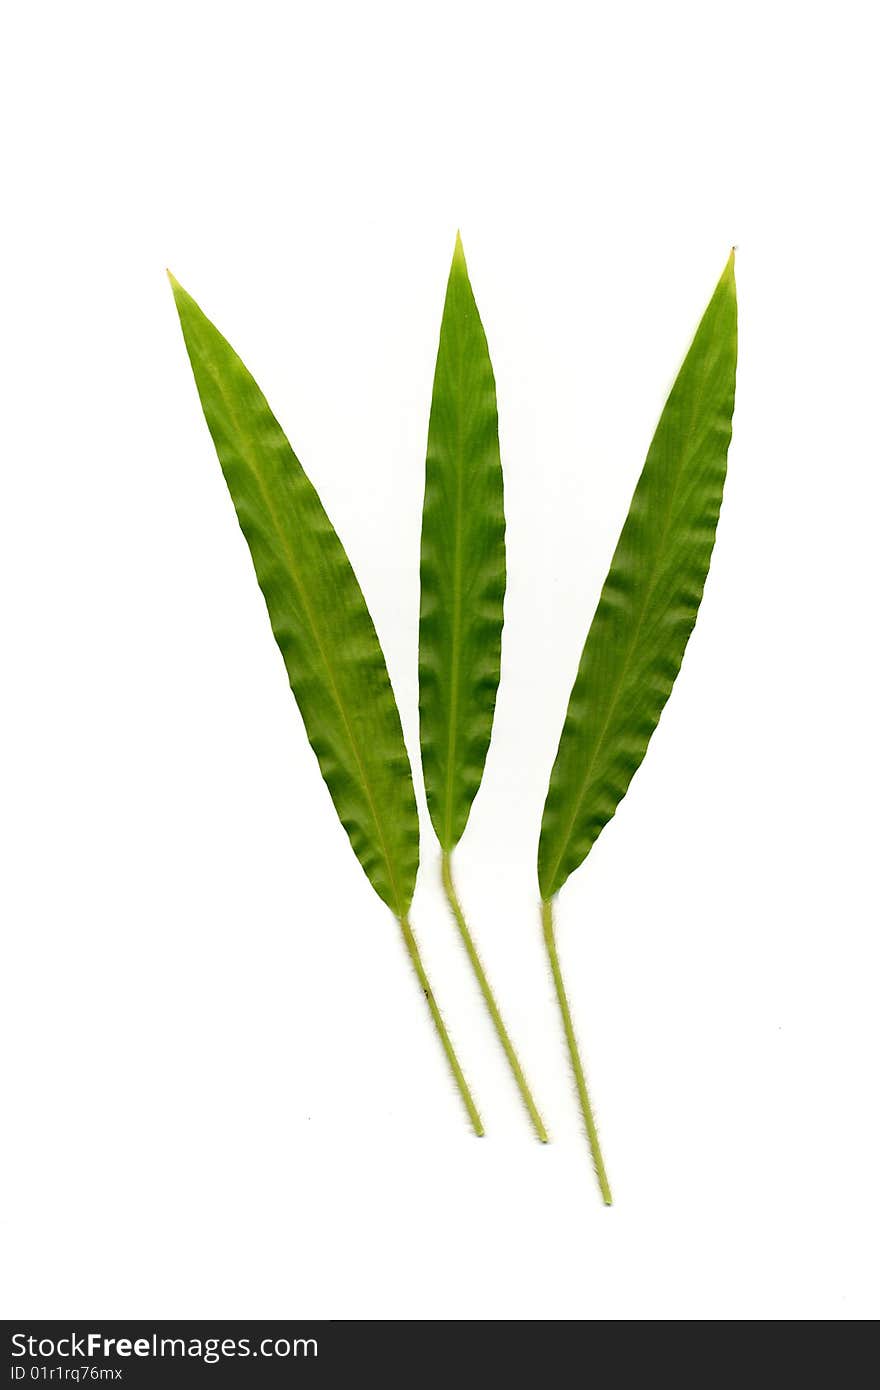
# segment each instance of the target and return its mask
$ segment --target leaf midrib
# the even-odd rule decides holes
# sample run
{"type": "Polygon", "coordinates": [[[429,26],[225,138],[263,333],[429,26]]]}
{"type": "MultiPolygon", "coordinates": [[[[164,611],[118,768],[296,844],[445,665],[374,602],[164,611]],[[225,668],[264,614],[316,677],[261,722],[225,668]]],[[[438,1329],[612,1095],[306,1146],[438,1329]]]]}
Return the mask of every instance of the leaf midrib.
{"type": "MultiPolygon", "coordinates": [[[[447,747],[446,806],[443,849],[451,849],[452,823],[452,799],[455,776],[455,753],[457,741],[457,726],[459,695],[462,609],[462,565],[463,483],[461,424],[461,411],[456,408],[456,427],[455,456],[457,461],[456,478],[455,530],[453,560],[453,603],[451,653],[449,724],[447,747]]],[[[456,386],[460,389],[463,372],[461,354],[459,354],[456,386]]]]}
{"type": "MultiPolygon", "coordinates": [[[[686,461],[692,456],[692,448],[685,448],[682,453],[674,484],[670,491],[665,513],[663,527],[656,546],[650,582],[646,589],[636,625],[626,646],[625,653],[602,726],[582,780],[581,788],[562,843],[554,862],[550,882],[554,882],[580,812],[600,752],[619,698],[631,656],[642,627],[651,597],[657,585],[663,551],[674,508],[673,504],[680,484],[686,461]]],[[[702,394],[708,374],[710,353],[707,353],[693,405],[686,437],[690,443],[696,421],[697,405],[702,394]]]]}
{"type": "MultiPolygon", "coordinates": [[[[257,459],[253,453],[246,432],[242,428],[235,402],[227,392],[222,375],[209,359],[207,366],[219,389],[243,446],[243,454],[255,479],[281,542],[287,560],[290,575],[295,585],[315,643],[324,664],[333,696],[359,773],[362,787],[377,832],[397,907],[397,917],[404,914],[403,902],[385,835],[370,787],[363,760],[340,693],[334,667],[326,651],[291,550],[270,495],[266,490],[257,459]]],[[[278,428],[292,454],[292,449],[279,424],[278,428]]]]}

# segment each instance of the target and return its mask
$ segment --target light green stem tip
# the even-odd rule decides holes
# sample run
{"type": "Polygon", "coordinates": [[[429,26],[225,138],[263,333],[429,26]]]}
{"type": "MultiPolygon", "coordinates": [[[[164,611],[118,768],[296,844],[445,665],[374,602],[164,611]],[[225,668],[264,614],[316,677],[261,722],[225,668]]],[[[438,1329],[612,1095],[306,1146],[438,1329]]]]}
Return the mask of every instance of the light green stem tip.
{"type": "Polygon", "coordinates": [[[452,875],[451,853],[444,851],[442,855],[442,877],[445,894],[498,1037],[509,1064],[521,1096],[538,1137],[544,1143],[549,1142],[549,1137],[530,1090],[516,1052],[504,1023],[492,990],[468,927],[456,892],[452,875]]]}
{"type": "Polygon", "coordinates": [[[428,1004],[430,1012],[452,1073],[474,1130],[478,1137],[484,1136],[484,1127],[441,1015],[421,959],[417,944],[408,917],[403,915],[399,920],[404,940],[417,977],[428,1004]]]}
{"type": "Polygon", "coordinates": [[[589,1097],[584,1070],[580,1058],[556,947],[551,900],[544,900],[542,904],[542,918],[545,942],[552,972],[570,1056],[591,1153],[603,1200],[607,1206],[612,1206],[612,1195],[606,1173],[595,1122],[589,1097]]]}

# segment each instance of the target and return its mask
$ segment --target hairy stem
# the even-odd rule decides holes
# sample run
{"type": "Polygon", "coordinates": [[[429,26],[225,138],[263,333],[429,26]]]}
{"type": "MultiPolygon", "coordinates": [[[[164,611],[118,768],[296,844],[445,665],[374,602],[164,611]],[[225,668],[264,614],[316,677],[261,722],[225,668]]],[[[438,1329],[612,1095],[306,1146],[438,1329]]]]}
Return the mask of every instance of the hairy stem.
{"type": "Polygon", "coordinates": [[[439,1037],[475,1133],[483,1137],[484,1131],[483,1125],[433,994],[408,917],[404,915],[399,920],[404,940],[417,977],[428,1004],[439,1037]]]}
{"type": "Polygon", "coordinates": [[[446,896],[489,1013],[537,1135],[543,1144],[549,1142],[547,1131],[536,1106],[515,1050],[504,1023],[462,911],[453,881],[451,865],[451,854],[445,851],[442,855],[442,879],[446,896]]]}
{"type": "Polygon", "coordinates": [[[576,1084],[593,1162],[604,1202],[608,1206],[612,1205],[612,1196],[605,1169],[596,1126],[589,1097],[585,1076],[578,1049],[556,947],[552,911],[552,901],[542,901],[542,917],[544,937],[552,972],[576,1084]]]}

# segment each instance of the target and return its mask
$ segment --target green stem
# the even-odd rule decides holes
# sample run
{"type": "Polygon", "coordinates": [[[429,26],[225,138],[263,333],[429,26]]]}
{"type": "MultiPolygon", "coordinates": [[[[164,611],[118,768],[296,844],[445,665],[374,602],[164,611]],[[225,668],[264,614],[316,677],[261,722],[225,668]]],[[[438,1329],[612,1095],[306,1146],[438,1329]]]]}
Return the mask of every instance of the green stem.
{"type": "Polygon", "coordinates": [[[447,899],[497,1034],[538,1137],[544,1143],[549,1142],[548,1135],[531,1093],[515,1050],[502,1018],[489,982],[476,949],[460,905],[453,882],[451,864],[451,853],[442,851],[442,880],[447,899]]]}
{"type": "Polygon", "coordinates": [[[565,1033],[593,1161],[603,1199],[606,1205],[612,1205],[612,1196],[605,1169],[583,1068],[578,1049],[556,948],[551,901],[542,901],[542,918],[545,942],[555,985],[565,1033]]]}
{"type": "Polygon", "coordinates": [[[428,1004],[436,1029],[475,1133],[483,1137],[484,1131],[483,1125],[442,1018],[424,968],[408,917],[404,915],[399,920],[404,940],[417,977],[428,1004]]]}

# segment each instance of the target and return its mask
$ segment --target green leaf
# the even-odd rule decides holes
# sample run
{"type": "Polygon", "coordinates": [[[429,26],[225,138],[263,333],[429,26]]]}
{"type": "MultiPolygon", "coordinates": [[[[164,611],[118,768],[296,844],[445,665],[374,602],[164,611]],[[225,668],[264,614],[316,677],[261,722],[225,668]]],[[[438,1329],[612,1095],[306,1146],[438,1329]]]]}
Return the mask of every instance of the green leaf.
{"type": "Polygon", "coordinates": [[[732,252],[661,415],[584,647],[551,777],[542,822],[538,861],[541,897],[548,902],[585,858],[604,826],[611,819],[642,759],[675,680],[698,612],[713,548],[725,477],[734,403],[737,344],[737,308],[732,252]]]}
{"type": "Polygon", "coordinates": [[[411,900],[418,866],[418,822],[410,768],[397,708],[374,625],[348,558],[317,495],[257,385],[233,349],[174,278],[170,276],[185,341],[203,409],[252,559],[291,685],[330,794],[356,854],[376,892],[398,917],[404,918],[411,900]]]}
{"type": "Polygon", "coordinates": [[[421,754],[430,816],[443,851],[451,851],[462,835],[481,780],[490,739],[500,672],[501,636],[506,578],[504,513],[495,383],[486,339],[469,280],[461,239],[457,237],[445,300],[429,424],[421,552],[421,592],[419,654],[421,754]]]}

